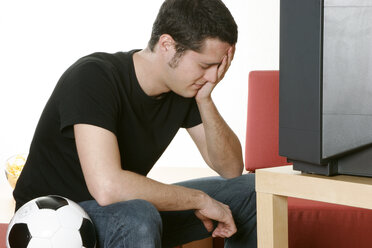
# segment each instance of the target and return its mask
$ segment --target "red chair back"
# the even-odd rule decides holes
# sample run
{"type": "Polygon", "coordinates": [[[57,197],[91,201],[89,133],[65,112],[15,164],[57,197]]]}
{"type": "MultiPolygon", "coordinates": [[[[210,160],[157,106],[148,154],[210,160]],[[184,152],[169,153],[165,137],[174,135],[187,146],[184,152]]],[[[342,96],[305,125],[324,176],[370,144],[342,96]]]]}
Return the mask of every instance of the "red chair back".
{"type": "Polygon", "coordinates": [[[0,223],[0,248],[6,248],[6,235],[8,224],[6,224],[0,223]]]}
{"type": "Polygon", "coordinates": [[[279,71],[251,71],[249,74],[247,123],[246,136],[245,166],[246,170],[254,172],[256,169],[279,166],[288,165],[286,158],[279,155],[279,71]]]}

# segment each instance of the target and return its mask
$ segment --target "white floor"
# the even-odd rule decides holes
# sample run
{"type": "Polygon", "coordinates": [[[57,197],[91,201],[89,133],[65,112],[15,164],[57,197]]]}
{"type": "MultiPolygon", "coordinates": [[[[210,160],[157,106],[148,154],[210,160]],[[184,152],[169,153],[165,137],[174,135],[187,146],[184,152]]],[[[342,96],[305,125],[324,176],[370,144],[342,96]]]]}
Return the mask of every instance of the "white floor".
{"type": "MultiPolygon", "coordinates": [[[[215,176],[218,174],[208,168],[196,168],[190,167],[186,168],[170,167],[154,167],[150,172],[148,176],[153,179],[157,180],[164,183],[172,183],[185,180],[196,178],[211,176],[215,176]]],[[[13,215],[14,206],[15,202],[12,196],[12,189],[7,181],[4,173],[2,176],[0,173],[0,223],[9,223],[9,222],[13,215]]]]}

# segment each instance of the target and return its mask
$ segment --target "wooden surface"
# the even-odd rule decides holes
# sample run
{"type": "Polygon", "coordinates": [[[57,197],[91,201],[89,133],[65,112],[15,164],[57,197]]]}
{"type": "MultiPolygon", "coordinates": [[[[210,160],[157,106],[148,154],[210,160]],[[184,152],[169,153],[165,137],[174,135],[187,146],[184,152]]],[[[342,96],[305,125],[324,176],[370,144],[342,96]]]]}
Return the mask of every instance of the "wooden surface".
{"type": "Polygon", "coordinates": [[[292,166],[285,166],[256,170],[257,211],[257,221],[258,247],[269,248],[284,248],[288,247],[288,223],[287,196],[344,205],[372,209],[372,178],[340,175],[332,177],[306,174],[293,170],[292,166]]]}
{"type": "Polygon", "coordinates": [[[260,243],[266,244],[258,247],[284,247],[288,246],[288,227],[287,204],[287,198],[282,196],[264,193],[257,193],[257,229],[262,231],[257,233],[259,242],[260,243]]]}

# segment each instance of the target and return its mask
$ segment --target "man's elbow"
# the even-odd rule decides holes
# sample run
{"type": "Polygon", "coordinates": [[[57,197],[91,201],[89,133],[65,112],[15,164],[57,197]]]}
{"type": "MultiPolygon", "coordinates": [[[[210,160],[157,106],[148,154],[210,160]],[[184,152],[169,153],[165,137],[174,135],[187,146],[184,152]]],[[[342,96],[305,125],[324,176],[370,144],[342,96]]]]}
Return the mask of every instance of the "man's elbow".
{"type": "Polygon", "coordinates": [[[110,205],[116,202],[118,202],[117,201],[114,196],[113,192],[115,192],[111,183],[107,184],[101,184],[97,183],[94,187],[88,187],[90,193],[94,199],[98,204],[98,205],[102,207],[110,205]]]}
{"type": "Polygon", "coordinates": [[[229,163],[227,164],[222,164],[218,167],[221,169],[215,171],[220,175],[220,176],[226,179],[229,179],[241,176],[243,172],[244,164],[242,163],[229,163]]]}
{"type": "Polygon", "coordinates": [[[110,205],[114,203],[114,201],[112,201],[112,199],[106,196],[95,196],[94,199],[95,199],[99,206],[104,207],[110,205]]]}
{"type": "Polygon", "coordinates": [[[238,177],[242,175],[243,171],[243,169],[240,169],[236,170],[231,170],[227,171],[220,175],[222,176],[222,177],[226,179],[230,179],[238,177]]]}

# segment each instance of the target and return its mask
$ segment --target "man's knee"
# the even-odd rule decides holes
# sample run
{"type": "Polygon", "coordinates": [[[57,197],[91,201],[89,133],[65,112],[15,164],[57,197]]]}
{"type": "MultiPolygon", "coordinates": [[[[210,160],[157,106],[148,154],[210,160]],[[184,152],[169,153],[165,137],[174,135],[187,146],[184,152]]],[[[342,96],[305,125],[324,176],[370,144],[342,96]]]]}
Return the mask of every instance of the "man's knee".
{"type": "Polygon", "coordinates": [[[148,201],[142,200],[134,200],[137,213],[135,220],[137,220],[138,231],[146,235],[154,231],[154,229],[160,229],[161,231],[162,225],[162,220],[160,214],[153,204],[149,203],[148,201]]]}
{"type": "Polygon", "coordinates": [[[104,208],[111,208],[108,211],[112,213],[110,216],[110,220],[107,221],[106,229],[101,231],[100,239],[100,244],[104,244],[103,247],[126,247],[160,247],[162,228],[162,221],[159,213],[155,206],[144,200],[137,199],[123,202],[116,203],[104,208]]]}
{"type": "Polygon", "coordinates": [[[239,201],[239,197],[241,200],[245,199],[249,199],[250,201],[255,202],[256,195],[255,186],[255,175],[253,174],[245,174],[241,176],[234,178],[228,180],[227,183],[226,187],[229,192],[229,195],[234,199],[239,201]]]}
{"type": "Polygon", "coordinates": [[[235,185],[235,187],[238,187],[246,189],[248,191],[255,191],[255,174],[253,173],[247,173],[249,174],[244,174],[241,176],[227,180],[233,185],[235,185]]]}
{"type": "Polygon", "coordinates": [[[162,226],[162,220],[160,215],[158,211],[153,204],[149,202],[144,200],[137,199],[125,202],[130,207],[125,211],[131,211],[131,215],[127,213],[123,221],[123,225],[130,226],[133,231],[137,232],[138,235],[149,235],[153,232],[157,233],[161,232],[162,226]]]}
{"type": "Polygon", "coordinates": [[[239,177],[228,180],[228,184],[226,188],[228,188],[229,194],[225,199],[225,203],[229,205],[233,213],[234,217],[236,217],[243,220],[243,223],[247,218],[250,219],[255,216],[256,212],[256,199],[255,182],[255,178],[254,174],[246,174],[239,177]]]}

